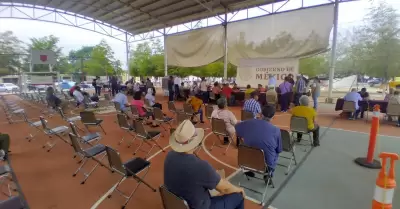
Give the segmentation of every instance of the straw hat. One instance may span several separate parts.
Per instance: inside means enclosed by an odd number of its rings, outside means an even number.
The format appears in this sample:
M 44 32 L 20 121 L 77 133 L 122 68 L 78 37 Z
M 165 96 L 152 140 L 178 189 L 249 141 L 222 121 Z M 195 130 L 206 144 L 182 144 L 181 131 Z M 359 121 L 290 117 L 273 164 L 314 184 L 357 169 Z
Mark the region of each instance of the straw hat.
M 204 129 L 200 128 L 195 128 L 191 121 L 189 120 L 184 120 L 176 129 L 174 133 L 170 136 L 169 143 L 172 149 L 177 152 L 187 152 L 194 149 L 195 148 L 201 143 L 204 137 Z

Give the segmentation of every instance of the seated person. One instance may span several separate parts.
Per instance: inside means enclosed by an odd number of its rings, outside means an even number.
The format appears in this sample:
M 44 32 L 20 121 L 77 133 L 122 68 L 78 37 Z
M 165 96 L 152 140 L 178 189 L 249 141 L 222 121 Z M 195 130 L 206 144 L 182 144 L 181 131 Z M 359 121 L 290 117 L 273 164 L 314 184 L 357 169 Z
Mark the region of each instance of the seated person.
M 365 101 L 369 100 L 369 94 L 366 89 L 367 88 L 362 88 L 360 92 L 358 92 L 363 100 Z
M 258 101 L 258 95 L 256 91 L 253 91 L 250 95 L 251 98 L 245 101 L 244 103 L 243 110 L 249 112 L 253 113 L 254 118 L 257 118 L 261 113 L 261 106 L 259 102 Z
M 389 91 L 389 93 L 385 95 L 384 101 L 385 101 L 389 102 L 392 97 L 393 97 L 395 89 L 394 91 L 394 88 L 390 88 Z
M 394 91 L 393 95 L 389 101 L 388 104 L 400 104 L 400 92 L 398 91 Z M 400 117 L 398 117 L 398 122 L 397 126 L 400 127 Z
M 145 95 L 145 99 L 149 102 L 150 106 L 154 108 L 154 107 L 157 108 L 161 109 L 162 111 L 162 105 L 160 103 L 156 103 L 155 98 L 155 96 L 153 94 L 153 90 L 154 89 L 151 88 L 147 89 L 147 94 Z
M 78 82 L 77 84 L 76 82 L 75 85 L 70 88 L 69 90 L 69 94 L 72 98 L 73 97 L 73 93 L 75 90 L 77 86 L 79 86 Z
M 80 86 L 75 86 L 73 93 L 73 97 L 74 97 L 77 103 L 76 105 L 77 107 L 84 103 L 84 96 L 81 90 Z
M 268 87 L 268 91 L 266 93 L 266 98 L 268 98 L 270 96 L 274 98 L 275 98 L 275 103 L 278 102 L 277 91 L 276 93 L 275 86 L 271 86 L 273 85 L 269 86 Z M 267 101 L 268 103 L 272 103 L 272 101 Z
M 204 135 L 204 129 L 199 128 L 195 128 L 189 120 L 184 120 L 177 128 L 170 138 L 169 143 L 172 149 L 167 155 L 164 164 L 164 184 L 170 191 L 179 197 L 183 198 L 187 203 L 189 208 L 194 209 L 244 209 L 244 190 L 231 184 L 228 180 L 222 178 L 208 162 L 197 157 L 194 153 L 201 145 Z M 215 189 L 221 194 L 219 196 L 211 197 L 209 191 Z
M 54 109 L 61 106 L 62 101 L 56 96 L 55 97 L 54 88 L 52 87 L 48 87 L 46 90 L 46 100 L 49 106 L 50 106 Z
M 236 85 L 238 84 L 234 84 L 232 88 L 232 91 L 235 92 L 240 92 L 240 88 Z
M 232 140 L 234 140 L 236 136 L 235 131 L 235 126 L 237 122 L 237 120 L 235 116 L 231 111 L 227 109 L 227 101 L 225 98 L 221 98 L 217 100 L 217 103 L 218 109 L 216 109 L 212 112 L 211 117 L 212 118 L 216 118 L 224 120 L 226 126 L 226 130 L 229 134 Z M 224 139 L 224 143 L 229 143 L 228 139 Z
M 127 89 L 121 89 L 115 96 L 112 101 L 115 102 L 119 103 L 121 111 L 125 113 L 129 110 L 126 108 L 130 106 L 130 104 L 129 103 L 126 95 Z
M 232 88 L 229 87 L 229 84 L 223 84 L 223 88 L 222 88 L 221 92 L 226 98 L 229 106 L 230 105 L 234 105 L 235 103 L 235 99 L 233 94 L 232 96 Z
M 280 129 L 269 122 L 275 116 L 275 107 L 268 105 L 263 107 L 262 112 L 262 120 L 254 119 L 248 120 L 238 123 L 235 127 L 237 136 L 243 139 L 245 145 L 263 150 L 265 157 L 265 161 L 271 174 L 273 173 L 276 167 L 278 161 L 279 155 L 282 151 L 282 142 Z M 250 172 L 246 172 L 246 175 L 254 177 L 254 173 Z
M 313 146 L 315 147 L 320 146 L 319 137 L 319 127 L 316 122 L 316 118 L 317 114 L 314 108 L 310 107 L 309 106 L 309 99 L 306 95 L 302 95 L 299 99 L 299 101 L 300 105 L 295 107 L 292 109 L 290 111 L 292 115 L 293 116 L 306 118 L 308 123 L 308 130 L 313 133 Z M 302 134 L 298 133 L 297 136 L 297 141 L 300 142 L 302 138 Z
M 197 95 L 189 97 L 187 101 L 186 102 L 192 106 L 193 110 L 193 112 L 200 115 L 200 123 L 204 123 L 203 117 L 202 104 L 203 104 L 202 95 L 197 94 Z M 193 117 L 192 118 L 193 120 Z
M 252 87 L 251 89 L 251 85 L 247 85 L 246 87 L 245 94 L 250 94 L 254 91 L 255 91 Z
M 260 84 L 258 84 L 258 86 L 257 91 L 261 93 L 265 92 L 267 90 Z
M 144 117 L 147 118 L 151 116 L 153 120 L 152 126 L 154 127 L 158 127 L 154 120 L 154 116 L 152 112 L 147 111 L 144 107 L 144 103 L 142 99 L 142 92 L 140 91 L 138 91 L 134 93 L 133 101 L 132 99 L 131 104 L 131 105 L 136 107 L 138 111 L 140 117 Z
M 344 98 L 344 101 L 350 101 L 355 103 L 355 107 L 356 111 L 355 113 L 351 113 L 349 118 L 350 120 L 355 119 L 357 119 L 358 115 L 360 112 L 361 111 L 358 102 L 361 101 L 362 101 L 362 99 L 361 95 L 357 92 L 356 88 L 354 88 L 350 91 L 352 92 L 347 93 Z
M 220 97 L 221 88 L 220 87 L 218 82 L 216 82 L 215 81 L 214 86 L 212 89 L 213 94 L 214 92 L 215 97 L 215 101 L 219 99 Z

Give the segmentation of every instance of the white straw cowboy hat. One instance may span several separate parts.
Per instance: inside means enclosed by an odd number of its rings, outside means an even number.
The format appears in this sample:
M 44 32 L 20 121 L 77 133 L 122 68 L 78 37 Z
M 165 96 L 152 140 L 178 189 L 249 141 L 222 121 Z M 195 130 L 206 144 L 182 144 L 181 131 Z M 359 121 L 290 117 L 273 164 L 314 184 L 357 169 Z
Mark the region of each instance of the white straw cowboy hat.
M 184 120 L 176 129 L 174 133 L 170 136 L 169 143 L 172 149 L 177 152 L 187 152 L 194 149 L 195 148 L 202 142 L 204 135 L 204 129 L 200 128 L 195 128 L 191 121 L 189 120 Z

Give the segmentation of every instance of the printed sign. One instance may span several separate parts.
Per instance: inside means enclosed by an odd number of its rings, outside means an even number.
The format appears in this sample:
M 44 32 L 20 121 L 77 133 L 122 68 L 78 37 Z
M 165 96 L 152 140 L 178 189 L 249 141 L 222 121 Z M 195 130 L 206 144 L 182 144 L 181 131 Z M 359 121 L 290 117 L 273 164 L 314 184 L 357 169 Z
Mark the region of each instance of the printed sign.
M 56 56 L 54 52 L 50 50 L 32 50 L 31 55 L 31 63 L 34 64 L 48 64 L 55 65 L 56 63 Z
M 276 86 L 283 82 L 284 78 L 290 74 L 296 76 L 298 73 L 298 69 L 299 59 L 240 59 L 239 64 L 237 71 L 236 83 L 240 86 L 245 86 L 250 85 L 255 88 L 259 84 L 266 86 L 268 83 L 270 75 L 274 76 L 276 80 Z

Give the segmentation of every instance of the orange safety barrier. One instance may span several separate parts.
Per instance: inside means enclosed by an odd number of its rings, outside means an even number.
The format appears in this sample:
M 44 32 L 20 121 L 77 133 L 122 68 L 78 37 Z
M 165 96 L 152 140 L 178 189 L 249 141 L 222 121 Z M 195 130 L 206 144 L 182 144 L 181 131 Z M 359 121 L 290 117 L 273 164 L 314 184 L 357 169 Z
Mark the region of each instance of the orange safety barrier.
M 395 175 L 395 161 L 399 159 L 399 155 L 394 153 L 390 153 L 382 152 L 379 156 L 382 160 L 382 167 L 377 178 L 376 182 L 376 186 L 374 194 L 374 198 L 372 202 L 372 209 L 392 209 L 392 203 L 396 186 Z M 389 175 L 386 175 L 386 165 L 389 158 L 390 161 Z
M 381 165 L 380 161 L 376 160 L 373 159 L 377 141 L 377 137 L 379 130 L 379 123 L 380 106 L 376 104 L 373 108 L 373 115 L 371 123 L 370 134 L 369 144 L 368 149 L 367 157 L 362 157 L 355 159 L 355 162 L 360 165 L 369 168 L 376 169 L 380 169 Z

